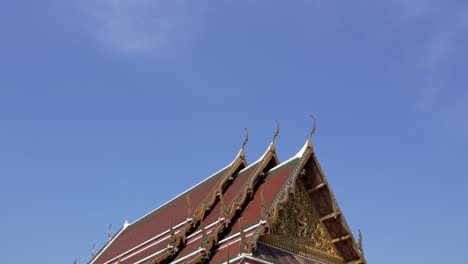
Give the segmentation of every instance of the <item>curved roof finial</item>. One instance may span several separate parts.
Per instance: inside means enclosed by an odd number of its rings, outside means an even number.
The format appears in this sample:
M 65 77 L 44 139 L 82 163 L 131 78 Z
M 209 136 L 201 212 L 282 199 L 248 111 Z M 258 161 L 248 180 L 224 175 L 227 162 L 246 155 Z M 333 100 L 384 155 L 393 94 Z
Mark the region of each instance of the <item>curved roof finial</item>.
M 240 154 L 240 156 L 243 160 L 245 158 L 245 154 L 244 150 L 245 146 L 248 142 L 249 137 L 248 136 L 248 132 L 247 128 L 245 128 L 246 136 L 244 142 L 243 142 Z
M 316 119 L 314 115 L 315 114 L 311 114 L 311 118 L 313 119 L 313 128 L 309 135 L 308 140 L 308 146 L 311 147 L 312 147 L 312 136 L 316 131 Z
M 277 120 L 276 119 L 277 126 L 276 131 L 275 133 L 272 141 L 274 142 L 278 135 L 279 135 L 280 129 L 279 121 Z
M 244 149 L 246 144 L 247 144 L 249 139 L 248 130 L 249 129 L 245 128 L 246 136 L 242 146 L 242 149 Z
M 279 135 L 280 129 L 279 121 L 277 120 L 276 119 L 277 126 L 276 131 L 273 137 L 271 145 L 272 145 L 271 151 L 273 151 L 274 153 L 275 149 L 275 141 L 278 135 Z
M 363 240 L 361 231 L 362 230 L 358 229 L 359 234 L 358 247 L 359 252 L 362 258 L 364 258 Z

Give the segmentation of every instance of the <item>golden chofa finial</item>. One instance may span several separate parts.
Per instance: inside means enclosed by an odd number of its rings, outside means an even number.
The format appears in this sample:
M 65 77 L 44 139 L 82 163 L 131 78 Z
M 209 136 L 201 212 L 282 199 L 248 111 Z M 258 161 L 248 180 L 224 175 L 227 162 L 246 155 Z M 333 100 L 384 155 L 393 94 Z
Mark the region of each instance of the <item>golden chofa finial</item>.
M 247 128 L 245 128 L 246 136 L 244 142 L 243 142 L 240 155 L 243 160 L 245 157 L 245 151 L 244 153 L 245 146 L 248 142 L 249 139 L 248 132 Z
M 316 131 L 316 119 L 314 115 L 312 114 L 311 113 L 311 117 L 313 120 L 313 128 L 309 135 L 308 140 L 308 144 L 307 144 L 309 148 L 312 148 L 312 136 Z
M 363 241 L 362 234 L 360 229 L 358 229 L 359 235 L 358 245 L 356 246 L 358 246 L 358 250 L 361 257 L 362 258 L 364 259 L 366 257 L 364 256 Z
M 280 127 L 278 120 L 276 120 L 277 126 L 276 131 L 273 137 L 271 145 L 271 149 L 269 149 L 273 152 L 275 152 L 275 141 L 278 135 L 279 135 Z

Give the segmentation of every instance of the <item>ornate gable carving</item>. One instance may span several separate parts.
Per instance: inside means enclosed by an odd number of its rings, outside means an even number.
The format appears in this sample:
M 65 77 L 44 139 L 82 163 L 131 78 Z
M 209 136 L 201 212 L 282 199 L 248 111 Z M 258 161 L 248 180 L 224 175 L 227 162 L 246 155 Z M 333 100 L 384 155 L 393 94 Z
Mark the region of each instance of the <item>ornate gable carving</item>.
M 295 190 L 295 194 L 291 194 L 287 202 L 280 211 L 276 223 L 273 225 L 271 234 L 265 236 L 260 238 L 261 242 L 307 257 L 328 263 L 343 263 L 343 259 L 338 255 L 329 235 L 320 221 L 320 219 L 300 179 L 298 179 Z

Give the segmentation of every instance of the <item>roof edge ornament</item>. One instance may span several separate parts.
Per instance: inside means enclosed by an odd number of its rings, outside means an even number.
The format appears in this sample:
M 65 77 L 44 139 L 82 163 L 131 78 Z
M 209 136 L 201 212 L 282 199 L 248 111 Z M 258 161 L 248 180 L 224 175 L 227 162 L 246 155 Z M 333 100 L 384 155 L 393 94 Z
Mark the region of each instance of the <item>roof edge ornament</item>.
M 240 154 L 240 156 L 243 160 L 245 157 L 245 147 L 248 142 L 249 139 L 248 130 L 247 128 L 244 128 L 246 133 L 246 135 L 243 143 L 242 146 Z
M 248 239 L 245 233 L 245 231 L 243 225 L 242 217 L 240 217 L 239 220 L 239 233 L 241 238 L 240 243 L 240 253 L 246 253 L 250 254 L 252 251 L 252 245 Z
M 313 128 L 308 137 L 307 145 L 310 149 L 311 148 L 313 147 L 312 140 L 312 136 L 316 131 L 316 119 L 314 115 L 315 114 L 312 114 L 310 115 L 313 120 Z
M 280 121 L 276 120 L 277 127 L 271 143 L 270 150 L 271 152 L 275 152 L 276 151 L 275 148 L 275 141 L 278 136 L 280 131 L 280 127 L 279 122 Z
M 358 245 L 357 244 L 358 248 L 358 252 L 362 261 L 364 262 L 362 263 L 366 263 L 365 258 L 365 256 L 363 246 L 363 239 L 362 234 L 360 229 L 358 229 L 359 236 Z

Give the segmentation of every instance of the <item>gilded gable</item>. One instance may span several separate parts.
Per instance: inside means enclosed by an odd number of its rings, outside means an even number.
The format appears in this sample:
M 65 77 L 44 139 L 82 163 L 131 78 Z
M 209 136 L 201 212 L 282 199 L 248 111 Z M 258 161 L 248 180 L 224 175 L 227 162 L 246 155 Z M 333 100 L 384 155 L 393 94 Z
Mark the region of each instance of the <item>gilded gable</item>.
M 295 193 L 290 195 L 287 203 L 282 208 L 279 213 L 276 223 L 272 226 L 272 230 L 271 234 L 265 236 L 260 239 L 261 242 L 307 257 L 317 260 L 323 261 L 327 263 L 343 263 L 343 259 L 338 255 L 335 247 L 332 242 L 330 237 L 325 228 L 320 221 L 320 219 L 301 181 L 298 179 Z

